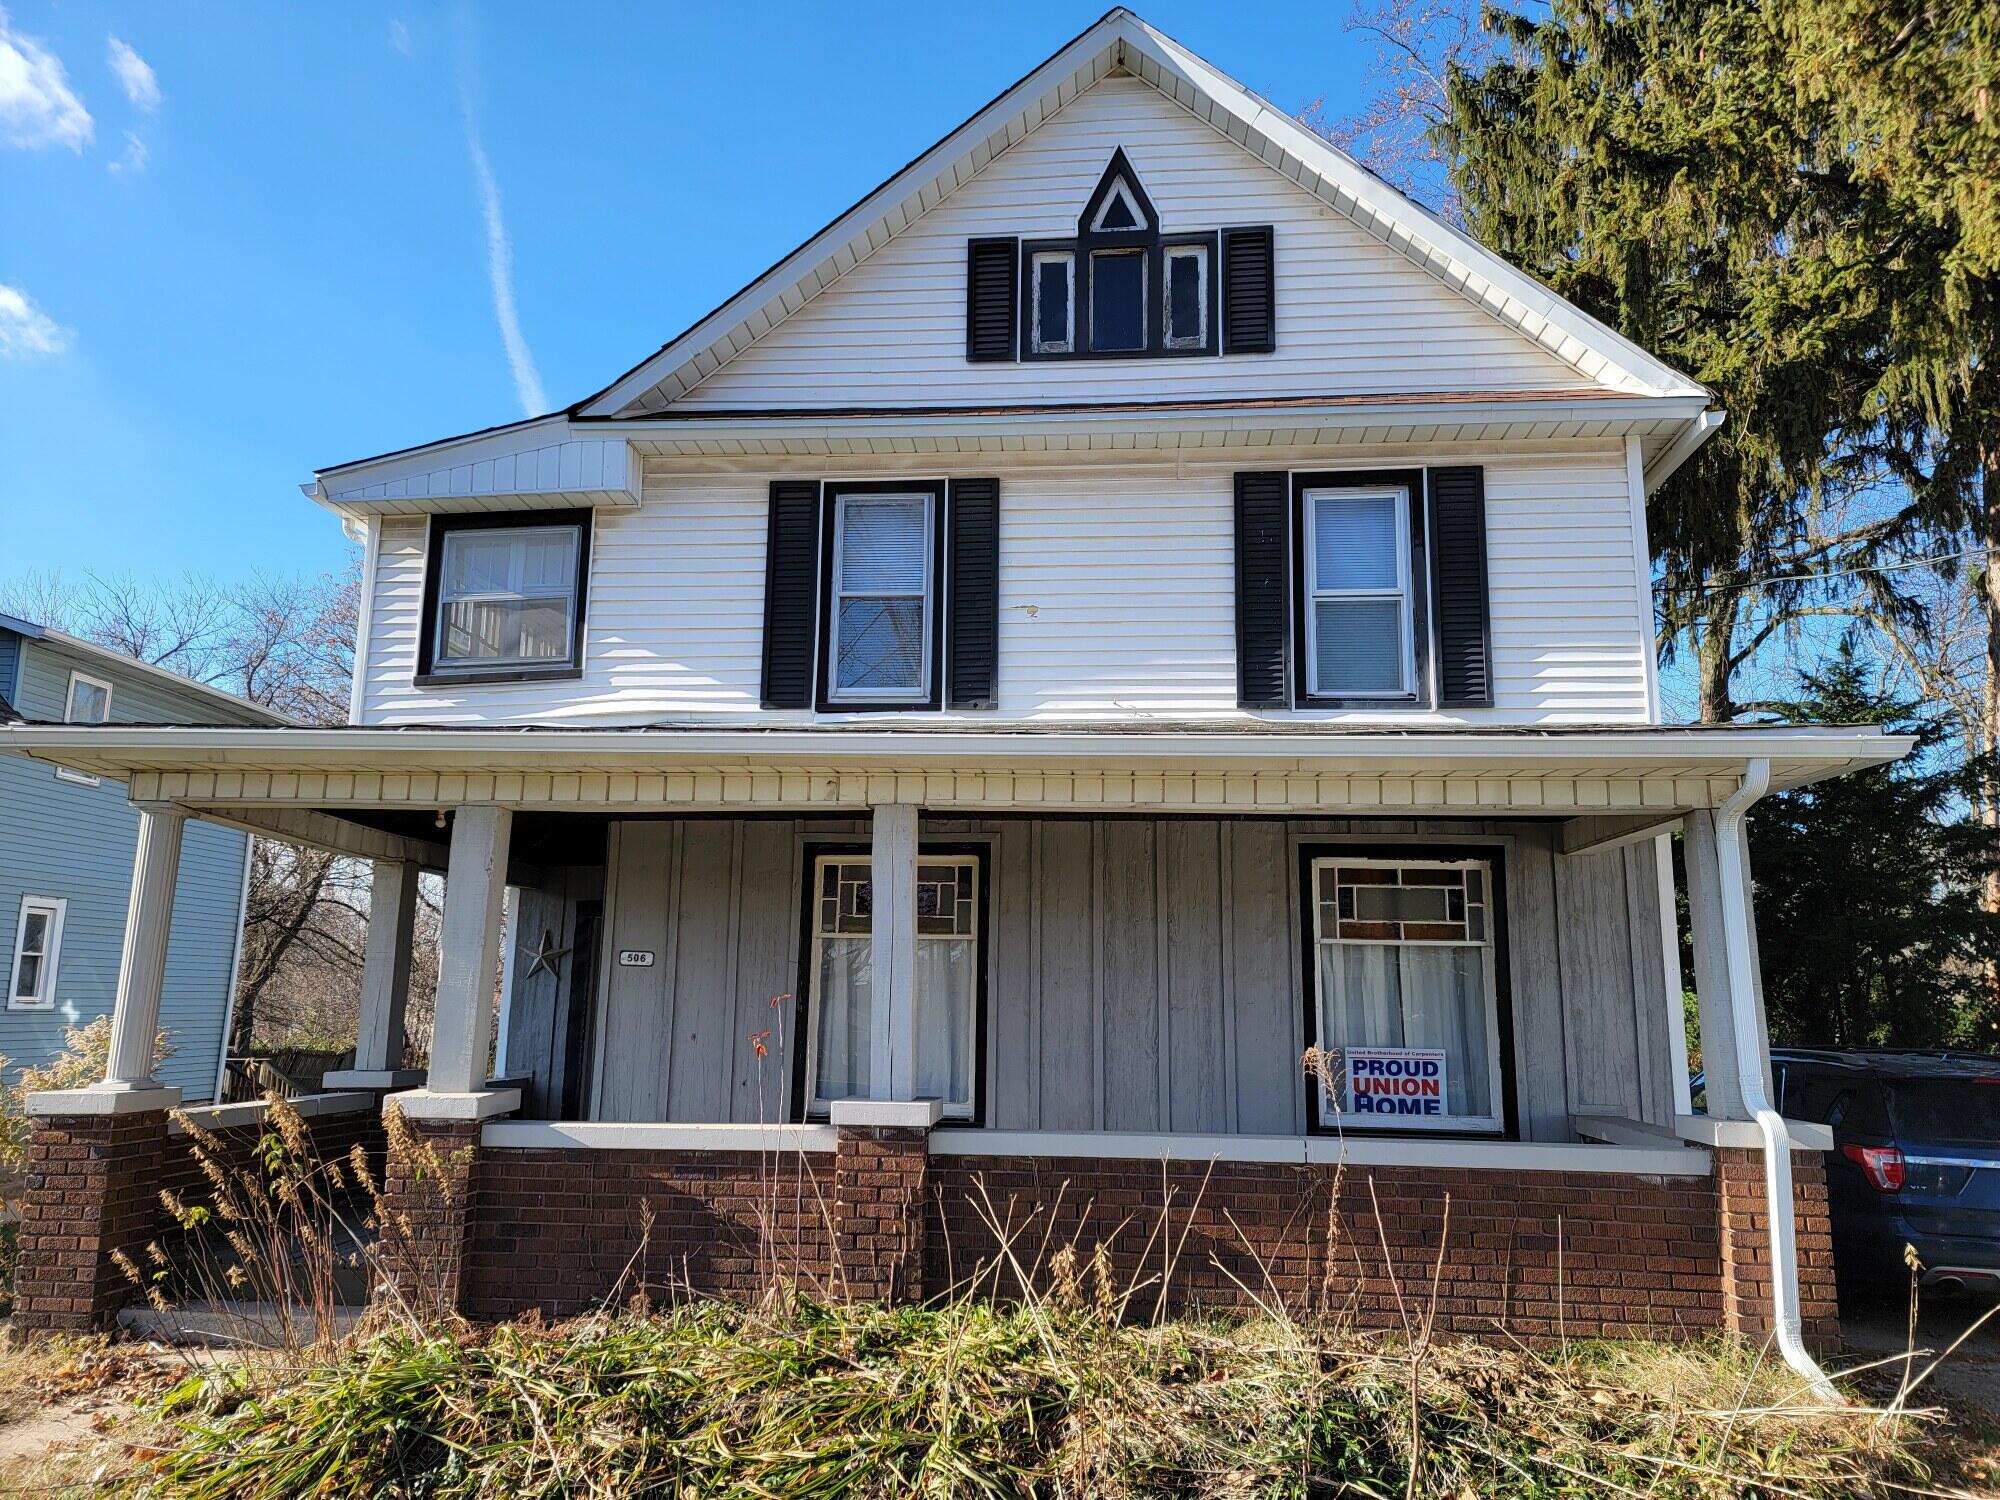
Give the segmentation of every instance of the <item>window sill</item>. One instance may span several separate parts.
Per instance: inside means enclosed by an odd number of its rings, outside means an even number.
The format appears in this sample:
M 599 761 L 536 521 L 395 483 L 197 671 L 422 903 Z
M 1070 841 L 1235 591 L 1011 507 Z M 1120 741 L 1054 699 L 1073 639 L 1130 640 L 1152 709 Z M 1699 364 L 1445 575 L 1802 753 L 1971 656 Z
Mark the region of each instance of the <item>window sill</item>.
M 53 1013 L 57 1008 L 53 1001 L 27 1001 L 11 999 L 7 1002 L 6 1010 L 10 1012 L 39 1013 Z
M 565 665 L 561 667 L 508 669 L 484 671 L 432 671 L 414 675 L 412 681 L 416 687 L 459 687 L 475 685 L 503 685 L 580 679 L 583 674 L 580 666 Z
M 1300 696 L 1293 706 L 1298 709 L 1359 709 L 1363 708 L 1429 710 L 1433 705 L 1415 693 L 1402 695 Z
M 821 715 L 942 712 L 941 707 L 934 697 L 920 701 L 896 700 L 881 702 L 852 702 L 844 700 L 821 701 L 815 711 Z

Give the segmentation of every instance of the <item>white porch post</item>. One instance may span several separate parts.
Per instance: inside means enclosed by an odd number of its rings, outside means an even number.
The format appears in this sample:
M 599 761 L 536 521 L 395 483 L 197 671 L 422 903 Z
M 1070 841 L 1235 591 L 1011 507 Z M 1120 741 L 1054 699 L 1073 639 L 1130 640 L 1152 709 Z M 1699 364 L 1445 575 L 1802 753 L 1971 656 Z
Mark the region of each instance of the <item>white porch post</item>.
M 440 944 L 439 973 L 428 1079 L 424 1089 L 396 1097 L 405 1114 L 417 1119 L 477 1119 L 511 1110 L 519 1104 L 519 1090 L 490 1090 L 485 1087 L 493 1024 L 493 995 L 505 893 L 512 811 L 492 804 L 458 807 L 453 820 Z
M 173 807 L 147 807 L 140 810 L 132 884 L 114 1007 L 107 1070 L 102 1086 L 107 1091 L 141 1094 L 163 1091 L 153 1074 L 153 1059 L 175 893 L 187 814 Z
M 1696 810 L 1686 815 L 1683 824 L 1696 987 L 1699 1007 L 1703 1074 L 1708 1115 L 1718 1119 L 1744 1120 L 1753 1117 L 1745 1099 L 1737 1061 L 1736 1026 L 1724 904 L 1727 887 L 1720 864 L 1722 853 L 1713 810 Z M 1768 1034 L 1757 954 L 1746 841 L 1733 840 L 1741 874 L 1735 887 L 1740 893 L 1748 935 L 1750 965 L 1745 997 L 1754 1014 L 1753 1029 L 1763 1079 L 1770 1077 Z
M 377 860 L 372 863 L 370 909 L 366 936 L 355 1059 L 352 1069 L 329 1073 L 324 1080 L 326 1088 L 389 1089 L 409 1086 L 424 1081 L 421 1071 L 403 1069 L 404 1023 L 413 946 L 419 869 L 413 860 Z
M 918 846 L 918 808 L 913 804 L 878 804 L 873 810 L 872 850 L 871 993 L 873 1015 L 870 1095 L 877 1100 L 910 1100 L 916 1098 L 916 870 Z

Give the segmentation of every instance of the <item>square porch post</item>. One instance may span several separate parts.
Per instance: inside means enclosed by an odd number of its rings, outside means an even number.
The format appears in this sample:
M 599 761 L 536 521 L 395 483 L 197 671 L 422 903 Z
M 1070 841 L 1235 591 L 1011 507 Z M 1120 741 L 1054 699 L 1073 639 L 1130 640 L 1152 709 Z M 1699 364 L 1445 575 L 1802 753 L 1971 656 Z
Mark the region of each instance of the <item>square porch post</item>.
M 918 851 L 918 808 L 912 804 L 878 804 L 873 810 L 871 861 L 872 901 L 871 930 L 871 1097 L 880 1100 L 910 1100 L 916 1098 L 916 870 Z
M 328 1089 L 390 1089 L 410 1087 L 425 1080 L 422 1071 L 403 1069 L 404 1023 L 411 966 L 419 872 L 414 860 L 377 860 L 372 862 L 370 908 L 366 936 L 356 1048 L 353 1068 L 328 1073 L 323 1082 Z
M 136 1256 L 157 1231 L 161 1211 L 157 1196 L 167 1136 L 167 1110 L 179 1104 L 180 1089 L 161 1085 L 153 1076 L 153 1054 L 186 814 L 176 807 L 142 807 L 105 1078 L 91 1087 L 30 1094 L 25 1109 L 33 1121 L 27 1152 L 27 1183 L 22 1212 L 14 1321 L 22 1329 L 79 1331 L 108 1325 L 134 1291 L 118 1261 Z

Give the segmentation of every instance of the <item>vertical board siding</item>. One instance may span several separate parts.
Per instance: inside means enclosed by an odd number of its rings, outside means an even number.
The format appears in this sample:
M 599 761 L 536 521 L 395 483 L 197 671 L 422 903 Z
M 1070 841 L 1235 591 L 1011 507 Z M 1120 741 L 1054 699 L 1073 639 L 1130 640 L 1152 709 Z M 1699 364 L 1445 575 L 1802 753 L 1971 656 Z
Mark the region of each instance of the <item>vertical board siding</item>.
M 996 708 L 956 716 L 972 724 L 1004 719 L 1240 718 L 1236 662 L 1233 461 L 1207 459 L 1175 464 L 1111 453 L 1073 464 L 1022 464 L 1000 473 Z M 582 680 L 553 683 L 414 687 L 426 533 L 422 519 L 382 521 L 363 675 L 363 720 L 375 723 L 642 723 L 661 718 L 806 721 L 811 715 L 760 710 L 769 474 L 689 475 L 649 469 L 641 508 L 597 516 Z M 1297 712 L 1299 720 L 1498 723 L 1645 722 L 1650 627 L 1639 615 L 1632 523 L 1623 450 L 1584 446 L 1565 453 L 1485 456 L 1494 705 L 1491 709 Z
M 1583 388 L 1594 382 L 1384 245 L 1288 178 L 1137 79 L 1112 76 L 1080 94 L 955 192 L 689 391 L 674 405 L 706 408 L 825 407 L 1019 400 L 1090 400 L 1131 396 L 1136 384 L 1162 395 L 1348 394 L 1430 390 Z M 1123 148 L 1169 234 L 1266 224 L 1275 227 L 1275 352 L 1216 358 L 972 363 L 967 360 L 967 241 L 986 236 L 1067 237 L 1115 149 Z
M 1620 851 L 1568 859 L 1553 853 L 1553 823 L 1079 818 L 924 824 L 926 839 L 974 838 L 991 843 L 985 1119 L 995 1129 L 1287 1134 L 1303 1130 L 1306 1098 L 1302 1062 L 1306 986 L 1297 917 L 1299 849 L 1343 840 L 1491 843 L 1504 859 L 1518 1118 L 1526 1140 L 1569 1141 L 1571 1114 L 1612 1111 L 1666 1124 L 1672 1111 L 1665 998 L 1656 960 L 1658 908 L 1649 866 Z M 807 842 L 865 836 L 862 823 L 718 819 L 622 822 L 612 840 L 611 919 L 605 938 L 607 997 L 594 1118 L 742 1122 L 784 1117 L 789 1104 L 792 1005 L 767 1002 L 794 989 L 799 963 L 799 871 Z M 654 950 L 652 969 L 619 969 L 618 948 Z M 748 1038 L 767 1027 L 769 1056 L 759 1063 Z
M 0 983 L 11 970 L 21 899 L 27 894 L 66 899 L 54 1010 L 0 1009 L 0 1052 L 12 1067 L 44 1063 L 65 1049 L 64 1029 L 110 1014 L 115 996 L 137 836 L 137 818 L 122 784 L 107 779 L 94 786 L 62 779 L 48 763 L 0 752 Z M 197 820 L 185 830 L 161 1001 L 161 1025 L 174 1049 L 156 1075 L 194 1101 L 213 1097 L 234 964 L 247 836 Z M 212 723 L 228 716 L 227 706 L 176 692 L 168 684 L 37 641 L 18 644 L 18 710 L 29 719 L 61 720 L 72 667 L 113 683 L 111 717 L 119 723 Z M 246 705 L 243 722 L 257 718 Z

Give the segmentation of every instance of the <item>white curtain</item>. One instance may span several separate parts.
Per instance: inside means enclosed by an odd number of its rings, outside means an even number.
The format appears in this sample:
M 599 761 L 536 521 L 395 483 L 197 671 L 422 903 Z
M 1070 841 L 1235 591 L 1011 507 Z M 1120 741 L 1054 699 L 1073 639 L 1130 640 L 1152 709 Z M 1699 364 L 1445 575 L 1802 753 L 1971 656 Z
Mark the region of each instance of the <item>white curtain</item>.
M 921 1097 L 938 1096 L 951 1105 L 964 1106 L 970 1104 L 971 1089 L 974 970 L 973 944 L 970 939 L 925 939 L 918 942 L 917 981 L 917 1094 Z
M 868 1097 L 870 1086 L 871 939 L 866 934 L 823 937 L 817 987 L 819 1012 L 818 1051 L 815 1063 L 816 1092 L 821 1100 Z
M 1497 1112 L 1492 1090 L 1483 951 L 1476 947 L 1341 943 L 1321 943 L 1322 1046 L 1329 1049 L 1353 1046 L 1440 1048 L 1447 1054 L 1446 1108 L 1450 1116 L 1491 1117 Z

